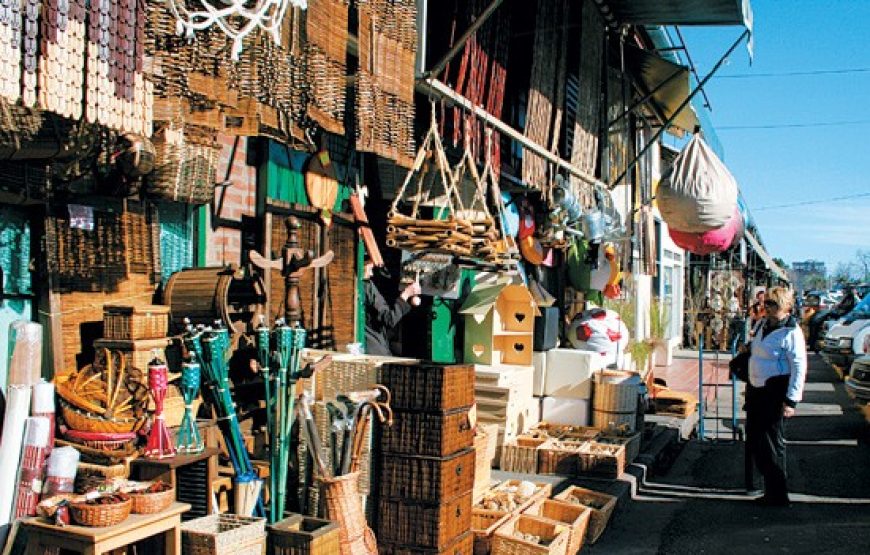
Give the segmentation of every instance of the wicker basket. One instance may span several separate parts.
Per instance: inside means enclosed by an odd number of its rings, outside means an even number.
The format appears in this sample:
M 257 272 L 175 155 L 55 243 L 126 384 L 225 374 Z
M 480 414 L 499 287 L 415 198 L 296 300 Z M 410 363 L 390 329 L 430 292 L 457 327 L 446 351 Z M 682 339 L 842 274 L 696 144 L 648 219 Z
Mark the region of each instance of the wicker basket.
M 379 382 L 389 388 L 392 393 L 392 405 L 394 409 L 404 410 L 445 411 L 470 407 L 475 401 L 474 385 L 475 381 L 474 365 L 442 365 L 427 363 L 408 363 L 406 364 L 385 364 L 381 366 Z
M 478 501 L 485 490 L 489 488 L 491 481 L 492 461 L 494 457 L 498 438 L 498 424 L 484 424 L 478 423 L 474 439 L 475 459 L 473 498 L 474 502 Z
M 474 481 L 474 464 L 475 454 L 473 449 L 468 449 L 452 456 L 440 458 L 428 457 L 414 457 L 390 455 L 383 458 L 380 482 L 380 491 L 383 498 L 412 500 L 416 503 L 445 503 L 473 489 Z
M 70 503 L 70 511 L 72 520 L 79 525 L 93 527 L 100 527 L 113 526 L 119 524 L 127 519 L 131 511 L 132 503 L 132 499 L 128 499 L 120 503 L 100 505 L 94 505 L 83 503 Z
M 439 550 L 429 549 L 425 549 L 415 546 L 404 546 L 386 543 L 379 544 L 379 555 L 473 555 L 474 537 L 470 531 L 458 538 L 446 548 Z
M 575 440 L 581 441 L 594 440 L 602 432 L 598 429 L 593 427 L 562 424 L 547 422 L 540 422 L 530 430 L 529 434 L 541 435 L 558 439 Z
M 339 527 L 334 521 L 293 514 L 280 521 L 268 526 L 268 542 L 267 555 L 340 555 L 340 540 Z
M 181 524 L 182 538 L 182 552 L 186 555 L 261 555 L 265 547 L 265 518 L 247 517 L 230 514 L 214 514 L 185 522 Z
M 581 448 L 581 450 L 578 454 L 578 472 L 584 475 L 590 475 L 611 478 L 616 478 L 625 470 L 625 447 L 621 445 L 614 445 L 595 442 L 585 442 Z
M 501 470 L 508 472 L 515 472 L 533 474 L 538 473 L 539 457 L 540 449 L 545 447 L 551 440 L 544 438 L 538 438 L 524 435 L 517 437 L 514 443 L 502 445 L 500 464 Z
M 472 514 L 472 531 L 474 535 L 474 544 L 473 551 L 474 555 L 487 555 L 491 553 L 492 547 L 493 535 L 496 530 L 515 515 L 512 513 L 497 511 L 490 511 L 474 507 Z
M 597 442 L 605 444 L 621 445 L 625 447 L 625 464 L 626 466 L 632 463 L 640 453 L 642 438 L 642 434 L 638 432 L 631 435 L 625 436 L 617 436 L 603 435 L 598 437 Z
M 591 512 L 586 538 L 586 542 L 590 544 L 595 543 L 603 533 L 615 509 L 617 500 L 614 496 L 577 486 L 571 486 L 554 497 L 555 499 L 589 507 Z
M 381 499 L 378 506 L 379 522 L 378 538 L 381 542 L 406 546 L 417 546 L 422 549 L 442 550 L 448 547 L 459 537 L 471 530 L 472 506 L 472 491 L 442 505 L 424 505 L 397 500 L 389 500 Z
M 103 321 L 104 325 L 104 337 L 111 339 L 135 340 L 140 339 L 157 339 L 166 337 L 169 329 L 170 310 L 169 306 L 155 305 L 142 305 L 138 306 L 122 305 L 105 305 Z
M 114 433 L 123 433 L 136 432 L 142 427 L 146 420 L 145 418 L 139 418 L 111 419 L 87 413 L 78 409 L 67 403 L 64 399 L 59 397 L 58 399 L 63 419 L 67 426 L 72 429 L 87 432 Z
M 132 458 L 129 458 L 122 463 L 114 465 L 104 465 L 84 463 L 80 462 L 78 465 L 75 482 L 75 491 L 79 493 L 85 493 L 94 489 L 102 485 L 107 481 L 116 478 L 128 478 L 130 474 L 129 462 Z
M 86 432 L 70 429 L 63 432 L 64 438 L 70 442 L 75 443 L 96 450 L 110 452 L 126 450 L 127 448 L 135 443 L 138 437 L 135 432 L 120 433 Z
M 639 390 L 639 380 L 635 373 L 622 371 L 602 371 L 595 375 L 593 403 L 593 426 L 599 429 L 606 429 L 614 426 L 619 427 L 626 426 L 630 431 L 635 432 Z
M 157 350 L 161 358 L 167 362 L 170 368 L 180 367 L 177 349 L 171 348 L 171 342 L 169 338 L 129 340 L 102 338 L 94 341 L 94 349 L 106 348 L 115 351 L 120 351 L 124 354 L 128 367 L 136 368 L 146 375 L 148 364 L 154 357 L 153 351 Z
M 394 411 L 394 421 L 392 426 L 384 428 L 382 448 L 384 452 L 421 456 L 444 457 L 473 446 L 474 434 L 467 409 L 459 409 L 444 413 L 414 412 L 399 410 Z
M 132 502 L 132 512 L 135 514 L 153 514 L 161 512 L 170 506 L 176 500 L 176 491 L 174 487 L 168 490 L 154 493 L 140 492 L 131 492 L 130 495 Z
M 534 493 L 528 498 L 520 502 L 518 507 L 514 512 L 516 513 L 521 512 L 531 505 L 539 501 L 550 497 L 552 490 L 552 484 L 544 482 L 534 482 L 536 489 Z M 505 480 L 493 488 L 492 489 L 496 491 L 509 488 L 518 487 L 522 480 Z
M 377 542 L 372 531 L 368 526 L 358 487 L 359 472 L 354 472 L 333 478 L 322 479 L 322 493 L 327 509 L 327 515 L 339 525 L 340 551 L 343 555 L 364 555 L 377 553 Z
M 494 533 L 492 555 L 565 555 L 570 535 L 569 526 L 549 520 L 529 515 L 521 514 L 508 521 Z M 536 536 L 548 541 L 548 545 L 535 544 L 517 536 L 517 532 Z
M 569 525 L 569 537 L 567 553 L 572 555 L 578 552 L 583 546 L 591 514 L 590 508 L 554 499 L 547 499 L 530 507 L 525 513 Z

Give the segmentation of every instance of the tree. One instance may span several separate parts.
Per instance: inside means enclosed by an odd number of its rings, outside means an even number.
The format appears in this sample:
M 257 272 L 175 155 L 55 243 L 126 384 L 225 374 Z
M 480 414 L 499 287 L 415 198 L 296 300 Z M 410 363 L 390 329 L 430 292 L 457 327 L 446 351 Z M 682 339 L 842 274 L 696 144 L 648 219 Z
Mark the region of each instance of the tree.
M 824 276 L 818 275 L 812 275 L 805 278 L 804 283 L 803 282 L 804 289 L 809 290 L 820 290 L 827 289 L 828 280 Z
M 855 263 L 851 262 L 839 262 L 832 273 L 831 278 L 834 283 L 843 285 L 852 282 L 855 278 L 855 274 L 858 273 Z
M 857 276 L 860 281 L 865 282 L 870 281 L 870 250 L 859 249 L 856 253 L 856 264 L 859 275 Z
M 789 269 L 789 264 L 788 264 L 782 259 L 778 257 L 773 257 L 773 262 L 777 264 L 781 269 L 785 270 Z

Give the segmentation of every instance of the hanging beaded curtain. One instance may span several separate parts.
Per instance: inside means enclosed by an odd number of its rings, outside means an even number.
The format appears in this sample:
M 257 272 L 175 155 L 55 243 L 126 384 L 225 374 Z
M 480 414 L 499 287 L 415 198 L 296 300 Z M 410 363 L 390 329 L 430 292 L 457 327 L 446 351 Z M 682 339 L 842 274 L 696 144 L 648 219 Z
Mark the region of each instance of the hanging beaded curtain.
M 567 39 L 566 27 L 568 8 L 567 0 L 541 0 L 537 7 L 529 96 L 525 127 L 525 136 L 552 151 L 556 150 L 559 139 L 564 98 L 564 82 Z M 523 154 L 522 179 L 531 186 L 545 189 L 548 181 L 547 163 L 544 159 L 525 148 Z
M 340 135 L 344 134 L 344 117 L 346 93 L 346 67 L 345 62 L 347 51 L 348 27 L 348 0 L 310 0 L 305 15 L 306 52 L 309 90 L 307 113 L 310 118 L 326 131 Z
M 22 210 L 5 207 L 0 207 L 0 267 L 3 273 L 2 290 L 8 294 L 31 294 L 31 281 L 29 265 L 30 259 L 30 232 L 26 217 Z
M 359 68 L 356 101 L 356 144 L 358 150 L 373 153 L 395 161 L 403 167 L 412 167 L 416 150 L 413 135 L 414 107 L 414 69 L 417 41 L 416 18 L 416 2 L 409 0 L 360 0 L 358 4 L 359 22 Z
M 160 246 L 161 268 L 161 280 L 164 284 L 171 274 L 184 268 L 193 266 L 193 242 L 191 212 L 187 206 L 181 203 L 161 202 L 158 206 L 160 217 Z
M 511 10 L 505 6 L 496 11 L 466 43 L 458 64 L 450 64 L 445 68 L 442 79 L 445 83 L 456 83 L 456 90 L 476 105 L 482 106 L 496 118 L 502 118 L 510 40 Z M 470 135 L 464 139 L 469 140 L 473 152 L 481 162 L 485 159 L 483 126 L 474 115 L 453 107 L 453 144 L 459 146 L 463 132 Z M 457 0 L 459 9 L 463 10 L 458 17 L 458 28 L 468 28 L 490 2 L 482 0 L 468 2 Z M 497 180 L 501 164 L 500 133 L 493 131 L 490 156 L 492 169 Z
M 603 53 L 605 24 L 596 6 L 589 0 L 584 0 L 581 4 L 580 51 L 579 78 L 577 86 L 577 103 L 573 128 L 573 141 L 571 145 L 571 163 L 591 175 L 595 174 L 597 163 L 598 140 L 601 110 L 601 79 L 604 57 Z M 578 178 L 571 176 L 572 183 L 577 183 Z

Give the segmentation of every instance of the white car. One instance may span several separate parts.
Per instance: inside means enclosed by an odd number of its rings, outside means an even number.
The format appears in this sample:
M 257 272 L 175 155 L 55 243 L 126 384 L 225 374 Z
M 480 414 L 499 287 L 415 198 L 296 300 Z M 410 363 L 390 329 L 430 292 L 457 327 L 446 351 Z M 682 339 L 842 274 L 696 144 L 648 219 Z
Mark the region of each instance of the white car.
M 844 370 L 850 370 L 853 360 L 864 355 L 865 340 L 870 334 L 870 295 L 868 295 L 840 320 L 835 322 L 826 333 L 822 351 L 822 356 L 827 362 Z
M 856 358 L 852 364 L 849 375 L 845 380 L 845 384 L 846 392 L 854 399 L 862 403 L 870 403 L 870 333 L 865 338 L 863 344 L 863 355 Z

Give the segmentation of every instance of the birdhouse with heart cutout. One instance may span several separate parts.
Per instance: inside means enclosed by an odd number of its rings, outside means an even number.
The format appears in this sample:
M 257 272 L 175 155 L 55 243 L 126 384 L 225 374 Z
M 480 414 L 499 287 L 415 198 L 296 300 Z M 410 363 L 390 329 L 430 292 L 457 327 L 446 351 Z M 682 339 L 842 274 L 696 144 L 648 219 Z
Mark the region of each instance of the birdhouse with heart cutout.
M 532 295 L 528 288 L 520 284 L 494 284 L 475 287 L 471 292 L 460 310 L 465 318 L 464 359 L 466 363 L 493 365 L 503 364 L 518 365 L 532 365 L 532 360 L 535 316 L 540 314 Z

